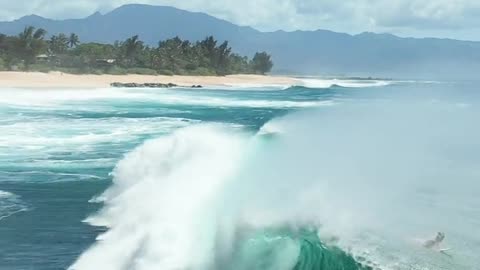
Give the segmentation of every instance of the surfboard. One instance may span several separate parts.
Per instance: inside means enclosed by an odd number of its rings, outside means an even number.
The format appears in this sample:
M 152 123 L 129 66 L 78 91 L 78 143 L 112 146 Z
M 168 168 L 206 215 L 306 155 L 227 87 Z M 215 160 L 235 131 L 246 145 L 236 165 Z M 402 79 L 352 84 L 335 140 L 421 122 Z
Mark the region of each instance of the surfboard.
M 438 251 L 442 254 L 451 258 L 454 257 L 450 254 L 446 252 L 451 250 L 451 248 L 444 248 L 446 249 L 441 249 Z

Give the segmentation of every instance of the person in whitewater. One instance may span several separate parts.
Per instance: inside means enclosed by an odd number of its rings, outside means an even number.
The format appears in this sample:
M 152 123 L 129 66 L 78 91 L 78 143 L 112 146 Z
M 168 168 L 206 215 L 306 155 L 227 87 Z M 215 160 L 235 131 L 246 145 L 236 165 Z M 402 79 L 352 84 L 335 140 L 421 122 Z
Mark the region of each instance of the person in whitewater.
M 441 232 L 438 232 L 436 236 L 433 240 L 429 240 L 425 242 L 423 246 L 426 248 L 437 251 L 441 253 L 450 257 L 452 257 L 451 255 L 446 252 L 452 250 L 449 248 L 440 248 L 441 243 L 442 243 L 445 238 L 445 234 Z
M 441 232 L 438 232 L 436 237 L 434 238 L 436 239 L 426 241 L 423 246 L 429 249 L 434 249 L 438 248 L 445 238 L 445 234 Z

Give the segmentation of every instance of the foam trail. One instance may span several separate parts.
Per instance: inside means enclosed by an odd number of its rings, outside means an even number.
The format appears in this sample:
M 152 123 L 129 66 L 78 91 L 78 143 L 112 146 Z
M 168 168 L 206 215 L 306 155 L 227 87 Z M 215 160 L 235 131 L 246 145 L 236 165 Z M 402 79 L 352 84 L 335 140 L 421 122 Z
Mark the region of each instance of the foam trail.
M 277 101 L 266 99 L 249 99 L 245 100 L 236 98 L 215 96 L 214 90 L 212 95 L 206 94 L 194 95 L 190 92 L 186 93 L 182 93 L 181 91 L 161 89 L 121 89 L 107 89 L 85 90 L 80 89 L 46 90 L 39 91 L 26 89 L 3 89 L 0 92 L 0 105 L 16 106 L 40 109 L 44 110 L 49 109 L 55 110 L 62 109 L 70 109 L 72 105 L 88 101 L 96 102 L 102 112 L 109 108 L 108 103 L 115 101 L 142 102 L 151 102 L 170 105 L 193 105 L 209 107 L 231 107 L 274 108 L 292 108 L 313 107 L 331 104 L 325 101 L 291 101 L 281 100 Z M 275 86 L 274 88 L 269 88 L 268 90 L 278 90 L 288 88 Z M 84 109 L 92 110 L 96 108 L 84 106 Z M 260 88 L 256 91 L 267 91 L 267 88 Z
M 322 88 L 320 89 L 330 88 L 334 86 L 338 86 L 348 88 L 355 88 L 376 87 L 385 86 L 389 85 L 393 83 L 392 81 L 378 80 L 360 80 L 338 79 L 309 79 L 303 78 L 299 79 L 301 83 L 300 85 L 305 87 L 314 88 Z
M 229 90 L 257 90 L 284 90 L 290 87 L 290 85 L 284 84 L 258 84 L 246 83 L 244 84 L 228 84 L 224 85 L 227 86 Z M 219 87 L 220 90 L 223 87 Z M 211 88 L 209 87 L 209 89 L 213 89 Z M 224 86 L 223 89 L 225 88 Z
M 471 269 L 478 265 L 477 252 L 480 248 L 467 249 L 462 246 L 463 241 L 479 242 L 478 236 L 464 233 L 476 231 L 477 220 L 469 219 L 480 205 L 477 195 L 471 190 L 478 190 L 479 162 L 477 139 L 480 133 L 475 124 L 477 113 L 475 106 L 465 107 L 448 104 L 373 104 L 341 107 L 327 111 L 309 111 L 273 121 L 266 126 L 266 135 L 251 136 L 219 126 L 197 126 L 185 128 L 169 136 L 150 141 L 125 157 L 114 170 L 114 185 L 101 197 L 105 203 L 103 210 L 87 220 L 90 224 L 110 227 L 109 231 L 99 237 L 99 241 L 81 256 L 71 269 L 128 269 L 139 270 L 162 269 L 291 269 L 295 266 L 307 265 L 301 238 L 280 234 L 260 233 L 265 230 L 287 227 L 291 230 L 314 227 L 325 241 L 336 239 L 333 244 L 348 251 L 366 264 L 383 269 L 446 268 Z M 412 241 L 415 237 L 428 236 L 438 230 L 446 232 L 449 246 L 455 249 L 455 262 L 440 254 L 431 253 Z M 460 198 L 472 206 L 459 205 Z M 261 259 L 269 263 L 254 264 Z M 339 267 L 331 269 L 360 269 Z M 314 258 L 322 255 L 309 254 Z
M 1 221 L 11 216 L 20 212 L 26 211 L 29 209 L 28 208 L 23 201 L 21 201 L 20 197 L 12 193 L 0 190 L 0 221 Z

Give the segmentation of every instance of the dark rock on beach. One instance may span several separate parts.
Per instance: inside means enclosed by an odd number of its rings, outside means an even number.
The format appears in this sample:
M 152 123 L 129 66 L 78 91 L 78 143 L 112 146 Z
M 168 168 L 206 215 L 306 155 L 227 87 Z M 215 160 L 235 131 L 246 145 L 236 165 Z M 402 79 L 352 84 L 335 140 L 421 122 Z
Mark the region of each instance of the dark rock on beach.
M 180 86 L 176 84 L 172 83 L 166 83 L 168 84 L 162 83 L 140 83 L 142 84 L 136 83 L 128 83 L 112 82 L 114 83 L 110 83 L 111 87 L 120 88 L 164 88 L 183 87 L 189 87 L 187 86 Z M 203 88 L 203 86 L 201 85 L 192 85 L 191 88 Z
M 141 83 L 143 84 L 135 83 L 127 83 L 113 82 L 115 83 L 111 83 L 111 87 L 122 88 L 168 88 L 177 87 L 178 85 L 171 83 L 166 84 L 162 83 Z

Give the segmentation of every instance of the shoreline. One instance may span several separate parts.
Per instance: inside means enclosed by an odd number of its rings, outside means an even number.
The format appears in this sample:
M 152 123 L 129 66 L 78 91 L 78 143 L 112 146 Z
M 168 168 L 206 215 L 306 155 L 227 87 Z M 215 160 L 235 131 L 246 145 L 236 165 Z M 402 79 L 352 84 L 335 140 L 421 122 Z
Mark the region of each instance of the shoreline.
M 300 81 L 292 77 L 282 76 L 258 75 L 245 75 L 241 74 L 237 75 L 217 76 L 190 76 L 176 75 L 172 76 L 158 75 L 137 75 L 133 74 L 125 75 L 93 75 L 89 74 L 81 75 L 56 72 L 43 73 L 39 72 L 24 72 L 0 71 L 0 87 L 7 88 L 103 88 L 111 88 L 111 83 L 117 82 L 122 83 L 136 83 L 140 84 L 147 83 L 172 83 L 181 86 L 189 87 L 193 85 L 200 85 L 206 87 L 236 86 L 249 85 L 268 85 L 289 86 L 297 84 Z

